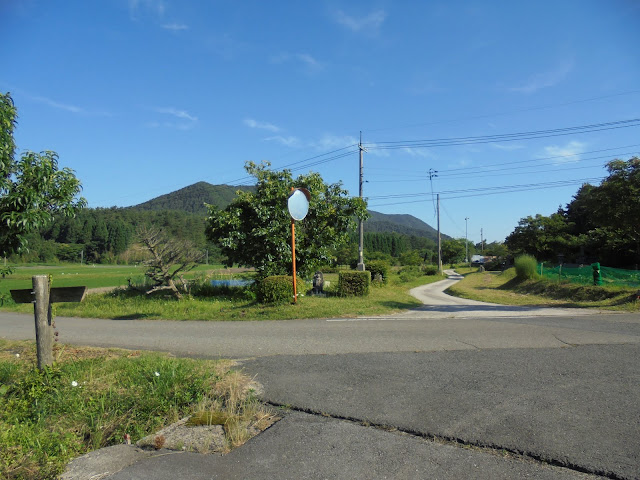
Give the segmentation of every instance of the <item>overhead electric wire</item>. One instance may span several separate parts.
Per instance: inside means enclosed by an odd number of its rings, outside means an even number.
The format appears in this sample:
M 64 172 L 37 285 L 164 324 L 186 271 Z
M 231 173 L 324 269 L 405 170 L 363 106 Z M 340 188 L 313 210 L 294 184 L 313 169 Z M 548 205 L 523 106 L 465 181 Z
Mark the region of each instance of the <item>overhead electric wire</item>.
M 382 150 L 397 149 L 426 148 L 440 146 L 452 146 L 501 142 L 541 138 L 546 138 L 573 134 L 578 133 L 590 133 L 598 131 L 608 130 L 640 126 L 640 118 L 610 122 L 554 129 L 482 136 L 477 136 L 431 139 L 392 141 L 369 142 L 364 144 L 369 149 L 378 149 Z
M 442 200 L 493 195 L 507 193 L 516 193 L 526 191 L 551 188 L 555 188 L 579 184 L 587 183 L 591 181 L 601 180 L 607 177 L 590 177 L 581 179 L 562 180 L 551 182 L 546 182 L 530 184 L 514 185 L 495 187 L 485 187 L 469 189 L 445 191 L 440 193 Z M 374 199 L 412 198 L 429 195 L 428 193 L 416 193 L 412 194 L 404 194 L 369 197 L 369 200 Z M 373 203 L 368 206 L 383 206 L 404 204 L 417 203 L 424 203 L 429 201 L 429 199 L 423 199 L 419 200 L 414 200 L 385 203 Z
M 514 110 L 506 112 L 500 112 L 491 114 L 477 115 L 463 118 L 442 120 L 391 127 L 362 130 L 367 133 L 374 132 L 385 131 L 403 128 L 409 128 L 459 122 L 463 121 L 474 120 L 510 115 L 518 113 L 555 108 L 598 100 L 615 97 L 640 93 L 640 90 L 633 90 L 631 91 L 623 92 L 584 99 L 576 100 L 553 105 L 545 105 L 536 107 L 532 107 Z

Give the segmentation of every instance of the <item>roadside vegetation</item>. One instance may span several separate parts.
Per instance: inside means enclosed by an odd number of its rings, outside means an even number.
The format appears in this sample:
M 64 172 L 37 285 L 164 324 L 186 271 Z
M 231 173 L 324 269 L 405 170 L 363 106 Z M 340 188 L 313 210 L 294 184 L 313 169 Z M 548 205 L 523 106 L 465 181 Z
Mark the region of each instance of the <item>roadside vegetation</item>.
M 573 284 L 566 281 L 556 281 L 536 276 L 535 271 L 531 272 L 530 262 L 522 268 L 522 278 L 517 275 L 516 268 L 507 269 L 503 272 L 483 272 L 467 273 L 464 279 L 449 288 L 446 293 L 465 298 L 487 302 L 509 305 L 592 308 L 602 308 L 629 311 L 640 311 L 640 302 L 637 298 L 639 288 L 616 286 L 597 286 Z
M 191 272 L 191 294 L 182 300 L 161 292 L 151 295 L 145 294 L 145 287 L 142 283 L 144 271 L 142 267 L 99 266 L 94 267 L 84 266 L 53 272 L 52 286 L 72 286 L 85 285 L 106 288 L 108 284 L 123 287 L 104 293 L 89 294 L 82 303 L 62 303 L 54 305 L 55 315 L 95 318 L 134 319 L 202 320 L 268 320 L 285 319 L 351 317 L 369 315 L 383 315 L 421 306 L 420 302 L 407 292 L 413 287 L 441 280 L 439 275 L 427 275 L 418 267 L 392 268 L 385 283 L 372 282 L 369 295 L 362 297 L 339 297 L 337 291 L 339 273 L 325 273 L 325 296 L 313 296 L 309 294 L 312 288 L 311 280 L 298 283 L 298 292 L 302 294 L 295 305 L 264 305 L 257 302 L 251 285 L 240 287 L 212 287 L 211 280 L 253 280 L 255 274 L 251 272 L 231 274 L 223 274 L 221 270 L 205 269 L 201 266 Z M 40 274 L 51 269 L 26 269 L 21 267 L 12 275 L 0 281 L 0 293 L 16 288 L 29 288 L 31 284 L 31 275 Z M 28 304 L 16 304 L 7 299 L 2 309 L 8 311 L 31 313 L 34 308 Z M 127 282 L 127 278 L 134 278 L 130 288 Z
M 251 379 L 233 370 L 230 361 L 178 359 L 163 354 L 115 349 L 63 346 L 56 346 L 54 366 L 39 371 L 36 367 L 34 342 L 12 342 L 0 340 L 0 478 L 11 480 L 35 480 L 56 478 L 72 458 L 101 447 L 124 443 L 127 434 L 132 443 L 186 416 L 210 419 L 208 423 L 223 424 L 226 450 L 240 445 L 257 432 L 265 429 L 277 419 L 257 400 Z

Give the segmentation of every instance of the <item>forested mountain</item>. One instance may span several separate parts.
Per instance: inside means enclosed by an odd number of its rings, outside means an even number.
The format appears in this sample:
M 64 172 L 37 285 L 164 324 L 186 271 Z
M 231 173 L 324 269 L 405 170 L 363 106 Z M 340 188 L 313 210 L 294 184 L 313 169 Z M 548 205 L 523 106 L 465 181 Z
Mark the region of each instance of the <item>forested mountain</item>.
M 145 210 L 175 210 L 206 215 L 205 203 L 214 205 L 220 208 L 226 207 L 233 199 L 238 190 L 252 191 L 254 187 L 222 185 L 213 185 L 206 182 L 200 182 L 155 198 L 130 208 Z M 369 210 L 371 217 L 365 223 L 365 231 L 374 233 L 385 232 L 395 232 L 410 236 L 425 237 L 437 240 L 437 231 L 431 226 L 411 215 L 393 214 L 385 214 Z M 442 234 L 443 239 L 451 238 Z
M 215 185 L 205 182 L 199 182 L 194 184 L 164 195 L 162 195 L 130 208 L 141 210 L 175 210 L 202 215 L 206 215 L 207 211 L 205 204 L 215 205 L 220 208 L 226 207 L 235 197 L 238 190 L 253 191 L 255 187 L 239 186 L 232 186 L 223 184 L 219 185 Z
M 215 261 L 220 252 L 217 246 L 207 241 L 205 234 L 206 208 L 205 203 L 223 208 L 231 202 L 238 190 L 252 190 L 254 187 L 240 187 L 225 185 L 213 185 L 203 181 L 132 207 L 120 208 L 98 208 L 81 210 L 74 218 L 59 217 L 53 223 L 28 237 L 29 250 L 20 257 L 15 256 L 11 261 L 52 261 L 57 260 L 111 263 L 116 262 L 135 262 L 140 260 L 140 252 L 130 248 L 136 244 L 136 228 L 141 225 L 150 225 L 161 229 L 172 237 L 189 240 L 198 248 L 208 251 L 211 260 Z M 427 224 L 410 215 L 387 215 L 371 211 L 371 217 L 365 224 L 365 251 L 382 253 L 395 257 L 416 249 L 422 256 L 426 250 L 433 250 L 437 236 L 436 231 Z M 354 247 L 357 256 L 357 233 L 353 232 L 351 244 L 345 252 L 345 258 L 354 256 Z

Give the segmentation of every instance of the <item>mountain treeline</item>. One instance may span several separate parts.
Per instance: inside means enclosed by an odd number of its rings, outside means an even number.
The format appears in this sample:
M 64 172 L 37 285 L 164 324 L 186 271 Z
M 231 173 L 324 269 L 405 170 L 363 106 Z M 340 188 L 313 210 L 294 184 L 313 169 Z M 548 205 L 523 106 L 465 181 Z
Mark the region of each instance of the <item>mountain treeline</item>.
M 598 186 L 583 184 L 565 209 L 560 207 L 557 212 L 549 216 L 538 215 L 522 218 L 516 228 L 507 238 L 505 243 L 512 252 L 530 254 L 540 261 L 575 263 L 591 263 L 597 261 L 610 267 L 635 268 L 640 264 L 640 158 L 634 157 L 626 161 L 614 160 L 606 164 L 609 175 Z

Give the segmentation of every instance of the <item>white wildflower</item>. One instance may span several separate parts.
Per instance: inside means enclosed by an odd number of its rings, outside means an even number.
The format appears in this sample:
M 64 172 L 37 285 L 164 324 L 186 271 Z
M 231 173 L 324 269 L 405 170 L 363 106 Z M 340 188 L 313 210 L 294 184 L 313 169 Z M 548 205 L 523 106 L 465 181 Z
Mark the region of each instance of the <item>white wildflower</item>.
M 20 358 L 20 354 L 18 353 L 15 354 L 16 358 Z
M 71 382 L 71 386 L 73 387 L 77 387 L 78 385 L 77 380 L 76 382 L 75 380 Z
M 156 371 L 155 374 L 156 377 L 159 377 L 160 375 L 160 373 Z

